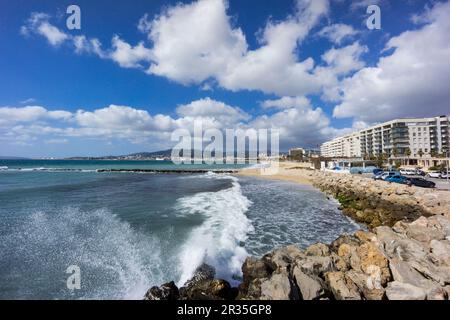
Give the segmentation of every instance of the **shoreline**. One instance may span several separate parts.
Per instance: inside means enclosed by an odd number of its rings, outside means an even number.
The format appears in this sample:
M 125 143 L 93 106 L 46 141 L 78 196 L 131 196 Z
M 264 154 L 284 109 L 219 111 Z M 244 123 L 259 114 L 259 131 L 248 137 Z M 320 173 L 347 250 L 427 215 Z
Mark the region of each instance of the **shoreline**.
M 266 170 L 270 170 L 270 167 L 266 169 L 256 168 L 245 168 L 241 169 L 233 174 L 238 177 L 241 176 L 252 177 L 270 180 L 276 180 L 292 182 L 305 185 L 313 185 L 313 181 L 312 176 L 305 170 L 310 170 L 308 166 L 302 163 L 288 162 L 280 162 L 279 165 L 278 172 L 275 174 L 261 174 Z
M 386 183 L 352 175 L 346 176 L 309 170 L 296 163 L 280 163 L 279 171 L 273 175 L 263 175 L 260 168 L 243 169 L 233 175 L 294 182 L 312 186 L 338 200 L 345 215 L 357 222 L 362 222 L 368 227 L 368 231 L 357 231 L 351 235 L 345 233 L 329 244 L 316 243 L 303 250 L 295 245 L 288 245 L 271 251 L 260 258 L 248 257 L 242 266 L 243 279 L 239 286 L 234 288 L 225 280 L 215 278 L 214 267 L 201 265 L 196 271 L 193 278 L 180 288 L 172 282 L 150 288 L 145 296 L 144 300 L 446 300 L 450 299 L 450 201 L 439 191 Z

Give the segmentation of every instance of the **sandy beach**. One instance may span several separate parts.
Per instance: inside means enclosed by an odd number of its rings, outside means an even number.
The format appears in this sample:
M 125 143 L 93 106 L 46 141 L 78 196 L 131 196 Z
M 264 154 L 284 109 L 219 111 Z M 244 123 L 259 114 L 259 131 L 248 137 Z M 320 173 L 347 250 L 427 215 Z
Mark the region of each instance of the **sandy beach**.
M 311 185 L 312 183 L 311 177 L 308 170 L 305 170 L 309 168 L 309 163 L 285 162 L 279 162 L 278 170 L 271 174 L 274 169 L 273 165 L 269 168 L 265 169 L 255 168 L 243 169 L 236 173 L 237 176 L 249 176 L 272 180 L 280 180 L 294 182 L 301 184 Z

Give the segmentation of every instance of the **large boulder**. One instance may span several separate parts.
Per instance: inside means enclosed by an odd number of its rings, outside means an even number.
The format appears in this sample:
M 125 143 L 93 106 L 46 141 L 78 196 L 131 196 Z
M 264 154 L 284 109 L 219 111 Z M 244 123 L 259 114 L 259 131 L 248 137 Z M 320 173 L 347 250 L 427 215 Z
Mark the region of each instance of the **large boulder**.
M 193 283 L 187 287 L 180 289 L 180 295 L 183 300 L 234 300 L 238 293 L 236 288 L 231 288 L 230 284 L 226 281 L 221 279 L 216 279 L 212 280 L 203 280 Z
M 144 300 L 168 300 L 172 301 L 174 300 L 178 300 L 180 296 L 179 291 L 177 287 L 173 281 L 172 282 L 166 283 L 162 285 L 159 287 L 155 286 L 149 289 L 145 295 Z
M 356 285 L 349 278 L 345 276 L 345 273 L 341 272 L 329 272 L 325 274 L 325 280 L 327 284 L 335 299 L 340 300 L 361 300 L 361 296 Z
M 291 296 L 291 285 L 287 274 L 283 273 L 277 273 L 272 275 L 270 279 L 267 279 L 261 282 L 261 293 L 260 300 L 290 300 Z
M 301 271 L 301 269 L 297 266 L 295 266 L 292 272 L 294 281 L 298 288 L 300 292 L 300 298 L 304 300 L 314 300 L 319 298 L 324 295 L 325 291 L 324 291 L 322 282 L 319 278 L 310 276 Z
M 386 289 L 386 295 L 389 300 L 425 300 L 426 296 L 426 292 L 422 289 L 413 285 L 407 283 L 403 283 L 396 281 L 394 281 L 389 283 Z

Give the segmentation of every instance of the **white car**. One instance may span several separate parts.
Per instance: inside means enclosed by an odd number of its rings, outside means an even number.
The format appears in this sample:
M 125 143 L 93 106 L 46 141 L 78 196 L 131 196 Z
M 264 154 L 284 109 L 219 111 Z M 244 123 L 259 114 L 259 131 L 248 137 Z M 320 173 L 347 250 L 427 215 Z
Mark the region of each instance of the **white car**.
M 428 172 L 427 176 L 433 178 L 439 178 L 441 177 L 441 173 L 439 172 Z
M 446 173 L 441 173 L 441 174 L 440 178 L 443 179 L 450 179 L 450 172 Z
M 406 168 L 407 169 L 401 169 L 400 172 L 402 175 L 416 175 L 417 173 L 416 169 Z

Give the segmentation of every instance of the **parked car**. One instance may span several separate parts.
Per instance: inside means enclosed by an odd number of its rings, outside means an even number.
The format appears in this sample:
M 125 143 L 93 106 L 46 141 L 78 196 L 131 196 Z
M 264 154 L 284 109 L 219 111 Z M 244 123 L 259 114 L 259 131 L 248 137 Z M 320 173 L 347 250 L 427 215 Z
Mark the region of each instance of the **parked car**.
M 427 173 L 427 177 L 434 178 L 439 178 L 441 177 L 441 173 L 436 171 L 431 171 Z
M 440 177 L 441 179 L 445 179 L 449 178 L 450 180 L 450 172 L 446 173 L 448 172 L 444 172 L 443 174 L 442 172 Z
M 382 180 L 386 180 L 389 176 L 390 177 L 398 175 L 401 175 L 400 172 L 396 171 L 387 171 L 389 172 L 384 172 L 381 178 Z
M 407 180 L 407 184 L 410 185 L 427 188 L 435 188 L 435 183 L 431 181 L 426 180 L 422 178 L 408 178 Z
M 426 174 L 423 170 L 419 169 L 417 169 L 416 172 L 416 174 L 422 176 L 426 176 Z
M 417 170 L 412 168 L 403 168 L 405 169 L 401 169 L 400 172 L 403 175 L 415 175 L 417 174 Z
M 407 184 L 409 179 L 404 176 L 400 175 L 396 174 L 398 175 L 393 175 L 386 178 L 385 181 L 395 183 L 403 184 Z
M 375 180 L 382 180 L 382 178 L 385 173 L 386 172 L 380 171 L 382 172 L 379 172 L 373 175 L 375 176 L 371 177 Z
M 378 169 L 374 169 L 373 171 L 373 174 L 376 175 L 380 174 L 384 172 L 382 169 L 376 168 Z

